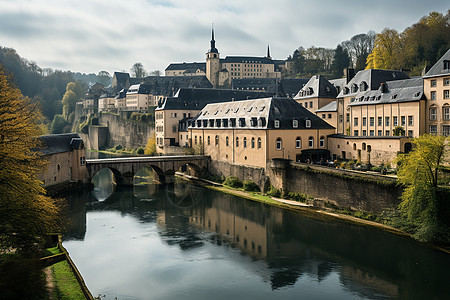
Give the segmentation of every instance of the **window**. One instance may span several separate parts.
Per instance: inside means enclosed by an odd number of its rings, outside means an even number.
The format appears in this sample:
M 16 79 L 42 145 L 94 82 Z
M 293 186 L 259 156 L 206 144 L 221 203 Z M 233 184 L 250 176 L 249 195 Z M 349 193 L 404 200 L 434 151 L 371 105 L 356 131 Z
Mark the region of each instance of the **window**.
M 247 148 L 247 138 L 245 137 L 244 136 L 243 143 L 244 148 Z
M 432 87 L 436 87 L 437 86 L 437 82 L 435 79 L 430 81 L 430 86 Z
M 308 102 L 305 102 L 304 107 L 307 108 L 308 108 Z
M 178 126 L 174 125 L 172 127 L 172 132 L 175 133 L 177 132 L 177 127 Z
M 444 105 L 443 108 L 443 120 L 450 120 L 450 106 L 448 105 Z
M 374 136 L 374 130 L 370 130 L 369 133 L 370 136 Z
M 251 148 L 254 149 L 255 147 L 255 139 L 256 138 L 252 137 L 251 142 Z
M 293 121 L 292 125 L 293 123 L 293 128 L 298 128 L 298 120 L 297 119 L 293 119 L 292 123 Z
M 80 157 L 80 165 L 83 166 L 86 164 L 86 158 L 84 157 Z
M 450 90 L 444 90 L 443 93 L 443 98 L 445 99 L 449 99 L 450 97 Z
M 226 140 L 226 147 L 230 146 L 229 145 L 229 138 L 227 135 Z
M 431 107 L 429 113 L 429 119 L 432 120 L 436 120 L 437 111 L 436 107 Z
M 393 126 L 397 126 L 398 124 L 398 118 L 399 117 L 395 116 L 393 118 Z
M 367 136 L 367 131 L 365 130 L 363 130 L 362 133 L 363 136 Z
M 322 118 L 325 119 L 326 118 L 326 114 L 322 114 Z
M 390 126 L 390 117 L 385 117 L 385 126 Z
M 236 137 L 236 146 L 238 149 L 239 145 L 239 139 L 240 138 Z
M 199 140 L 199 144 L 202 144 L 202 137 L 200 135 Z
M 369 124 L 372 128 L 374 125 L 374 117 L 370 117 L 369 120 Z
M 308 140 L 308 144 L 309 148 L 313 148 L 314 146 L 314 137 L 310 136 Z
M 350 115 L 348 112 L 346 115 L 346 122 L 350 122 Z
M 443 79 L 444 84 L 442 85 L 446 86 L 449 86 L 450 84 L 450 77 L 446 78 Z
M 61 166 L 58 162 L 57 167 L 58 174 L 60 172 Z M 81 165 L 81 160 L 80 163 Z
M 282 140 L 281 138 L 277 138 L 276 141 L 276 150 L 282 150 Z
M 354 130 L 354 136 L 358 136 L 359 135 L 359 131 L 358 130 Z
M 432 134 L 437 134 L 437 125 L 430 125 L 429 128 L 429 133 Z
M 378 130 L 378 131 L 377 135 L 380 136 L 382 136 L 382 130 Z
M 408 126 L 413 126 L 414 124 L 414 120 L 413 116 L 408 116 Z
M 207 139 L 207 145 L 210 145 L 210 136 L 208 136 Z
M 218 146 L 219 144 L 219 137 L 217 134 L 215 137 L 215 146 Z
M 390 131 L 388 130 L 385 131 L 385 136 L 390 136 Z
M 413 137 L 413 130 L 408 130 L 408 137 Z
M 297 149 L 301 148 L 301 139 L 302 138 L 298 137 L 296 139 L 296 147 Z
M 275 128 L 279 128 L 280 126 L 280 122 L 278 119 L 274 121 L 274 126 Z
M 431 91 L 431 100 L 436 100 L 436 91 Z
M 311 120 L 307 119 L 306 121 L 305 119 L 305 126 L 306 128 L 310 128 L 311 126 Z
M 356 116 L 354 119 L 354 126 L 358 126 L 358 119 Z
M 378 126 L 382 126 L 382 117 L 378 117 Z
M 322 135 L 319 140 L 319 146 L 322 148 L 326 147 L 325 146 L 325 139 Z
M 257 144 L 258 149 L 261 149 L 261 143 L 262 145 L 261 140 L 261 139 L 259 136 Z
M 442 132 L 443 135 L 446 136 L 450 136 L 450 126 L 447 125 L 443 125 L 442 128 L 443 131 Z
M 367 120 L 366 116 L 365 118 L 364 116 L 362 119 L 362 125 L 365 126 L 366 126 Z
M 332 118 L 332 114 L 328 114 L 328 118 L 331 119 Z
M 405 116 L 401 116 L 401 126 L 405 126 L 406 124 L 406 117 Z
M 343 116 L 341 115 L 339 115 L 339 123 L 342 123 L 343 121 Z
M 309 107 L 312 108 L 313 108 L 313 102 L 311 100 L 309 103 Z

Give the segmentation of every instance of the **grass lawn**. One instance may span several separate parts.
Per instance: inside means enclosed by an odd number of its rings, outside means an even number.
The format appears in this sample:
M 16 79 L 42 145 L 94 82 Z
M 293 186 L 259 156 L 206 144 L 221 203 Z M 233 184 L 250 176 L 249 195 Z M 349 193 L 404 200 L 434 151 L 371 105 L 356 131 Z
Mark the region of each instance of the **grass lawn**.
M 51 266 L 55 288 L 55 295 L 56 299 L 68 300 L 69 299 L 86 299 L 74 274 L 68 262 L 65 260 L 60 262 L 56 263 Z

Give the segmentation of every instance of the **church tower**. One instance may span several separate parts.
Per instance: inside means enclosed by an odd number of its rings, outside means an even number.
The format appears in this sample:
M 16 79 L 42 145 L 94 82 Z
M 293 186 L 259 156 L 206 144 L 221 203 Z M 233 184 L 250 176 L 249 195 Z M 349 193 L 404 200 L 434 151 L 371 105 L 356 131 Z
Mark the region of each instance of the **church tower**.
M 211 83 L 214 87 L 217 87 L 219 83 L 219 79 L 220 63 L 219 53 L 216 47 L 215 48 L 214 32 L 214 28 L 212 28 L 212 38 L 210 42 L 211 46 L 209 50 L 206 54 L 206 76 L 207 78 Z

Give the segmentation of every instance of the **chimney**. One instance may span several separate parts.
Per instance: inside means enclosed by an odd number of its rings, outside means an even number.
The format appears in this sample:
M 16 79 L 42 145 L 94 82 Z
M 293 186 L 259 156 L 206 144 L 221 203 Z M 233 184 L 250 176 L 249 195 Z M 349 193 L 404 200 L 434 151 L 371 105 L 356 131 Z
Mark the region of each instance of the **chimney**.
M 344 76 L 346 79 L 346 83 L 350 83 L 349 82 L 355 75 L 355 69 L 351 68 L 345 68 L 344 71 Z
M 379 89 L 382 93 L 388 92 L 387 91 L 387 87 L 385 83 L 381 83 Z

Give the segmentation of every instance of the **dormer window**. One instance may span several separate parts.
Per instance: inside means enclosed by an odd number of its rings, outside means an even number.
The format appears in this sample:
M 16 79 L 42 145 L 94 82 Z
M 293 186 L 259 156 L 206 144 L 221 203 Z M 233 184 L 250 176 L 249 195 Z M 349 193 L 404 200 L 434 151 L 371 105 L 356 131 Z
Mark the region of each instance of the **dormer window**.
M 203 127 L 208 127 L 208 120 L 203 120 Z
M 209 122 L 209 127 L 214 127 L 214 119 L 210 119 Z
M 236 119 L 234 118 L 232 118 L 230 119 L 231 127 L 235 127 L 236 125 Z
M 292 122 L 293 129 L 294 128 L 298 128 L 298 120 L 297 119 L 293 119 Z
M 228 119 L 223 119 L 223 121 L 222 119 L 223 127 L 228 127 Z
M 367 83 L 364 81 L 363 80 L 360 84 L 360 91 L 366 91 L 368 87 Z
M 443 63 L 443 69 L 445 70 L 449 70 L 450 68 L 450 61 L 448 60 L 444 60 Z
M 279 128 L 280 126 L 280 122 L 277 118 L 275 121 L 274 119 L 274 128 Z
M 239 126 L 241 127 L 245 127 L 245 122 L 246 124 L 245 119 L 246 118 L 240 118 L 239 121 Z
M 305 122 L 305 126 L 306 128 L 310 128 L 311 126 L 311 120 L 310 119 L 306 119 Z
M 349 93 L 349 88 L 347 87 L 345 87 L 343 91 L 344 96 L 345 95 Z
M 395 94 L 391 96 L 391 99 L 396 99 L 397 98 L 397 94 Z
M 351 87 L 351 92 L 354 93 L 358 91 L 358 86 L 355 84 L 354 83 Z
M 216 127 L 221 127 L 221 119 L 216 119 Z

